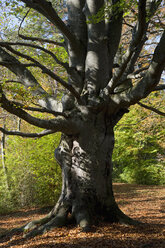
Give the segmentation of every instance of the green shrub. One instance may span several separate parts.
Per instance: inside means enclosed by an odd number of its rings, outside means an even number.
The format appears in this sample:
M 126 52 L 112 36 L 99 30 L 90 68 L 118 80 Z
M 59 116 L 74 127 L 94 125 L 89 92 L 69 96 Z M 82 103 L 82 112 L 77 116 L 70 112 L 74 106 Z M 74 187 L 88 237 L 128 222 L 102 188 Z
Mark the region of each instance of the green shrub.
M 155 184 L 153 185 L 165 184 L 165 168 L 164 151 L 164 147 L 165 127 L 162 120 L 162 117 L 153 115 L 148 117 L 148 112 L 143 111 L 138 107 L 133 106 L 129 113 L 125 115 L 123 119 L 122 118 L 115 130 L 115 135 L 116 139 L 114 152 L 113 157 L 114 170 L 113 171 L 113 177 L 115 182 L 121 182 L 143 184 Z
M 61 170 L 59 166 L 56 162 L 54 157 L 54 153 L 55 147 L 57 147 L 59 142 L 60 134 L 55 134 L 37 139 L 24 139 L 20 137 L 9 137 L 7 141 L 6 152 L 6 165 L 8 169 L 9 191 L 8 193 L 1 180 L 0 187 L 0 207 L 1 211 L 7 207 L 9 209 L 17 207 L 31 206 L 50 205 L 54 204 L 58 197 L 61 187 Z M 1 170 L 0 178 L 3 179 L 3 173 Z

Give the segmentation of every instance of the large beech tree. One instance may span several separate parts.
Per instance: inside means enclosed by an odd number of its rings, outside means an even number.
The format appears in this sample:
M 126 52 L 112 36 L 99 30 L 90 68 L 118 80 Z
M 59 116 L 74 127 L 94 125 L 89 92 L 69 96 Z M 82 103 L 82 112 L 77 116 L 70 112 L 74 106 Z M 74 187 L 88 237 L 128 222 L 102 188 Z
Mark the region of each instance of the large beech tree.
M 53 227 L 65 225 L 69 221 L 75 221 L 84 231 L 88 231 L 90 227 L 95 221 L 100 219 L 112 222 L 131 224 L 138 223 L 127 216 L 120 210 L 114 198 L 112 186 L 112 154 L 114 146 L 114 127 L 128 110 L 131 105 L 138 103 L 141 99 L 145 98 L 153 91 L 165 89 L 165 85 L 159 83 L 165 66 L 165 35 L 163 19 L 163 1 L 157 0 L 142 0 L 136 1 L 114 0 L 67 0 L 67 11 L 64 18 L 60 18 L 52 1 L 42 0 L 21 0 L 16 2 L 25 4 L 23 8 L 30 8 L 46 18 L 50 22 L 51 26 L 55 26 L 64 37 L 64 42 L 60 42 L 62 36 L 57 36 L 57 40 L 46 39 L 23 35 L 19 32 L 19 38 L 23 40 L 6 42 L 4 40 L 0 42 L 0 65 L 7 68 L 15 75 L 13 85 L 17 81 L 23 85 L 36 100 L 37 106 L 32 102 L 27 105 L 19 101 L 15 101 L 2 84 L 0 97 L 1 107 L 6 111 L 17 116 L 30 124 L 45 129 L 40 133 L 25 133 L 0 129 L 3 133 L 28 137 L 39 137 L 52 133 L 61 132 L 62 134 L 59 146 L 55 151 L 55 156 L 61 167 L 63 183 L 60 198 L 50 213 L 43 219 L 30 222 L 19 230 L 27 230 L 27 236 L 39 234 Z M 54 80 L 65 89 L 61 101 L 57 99 L 55 94 L 48 92 L 35 75 L 33 68 L 39 68 L 41 73 Z M 52 57 L 56 64 L 64 68 L 68 75 L 69 80 L 65 81 L 63 76 L 50 69 L 46 62 L 42 63 L 40 59 L 41 52 Z M 52 50 L 48 50 L 48 44 L 65 47 L 68 55 L 68 63 L 61 61 Z M 51 117 L 44 119 L 33 116 L 33 111 L 49 113 Z M 25 50 L 18 49 L 18 47 L 33 48 L 38 54 L 38 58 L 32 56 Z M 141 103 L 145 108 L 147 105 Z M 160 110 L 160 114 L 165 115 Z

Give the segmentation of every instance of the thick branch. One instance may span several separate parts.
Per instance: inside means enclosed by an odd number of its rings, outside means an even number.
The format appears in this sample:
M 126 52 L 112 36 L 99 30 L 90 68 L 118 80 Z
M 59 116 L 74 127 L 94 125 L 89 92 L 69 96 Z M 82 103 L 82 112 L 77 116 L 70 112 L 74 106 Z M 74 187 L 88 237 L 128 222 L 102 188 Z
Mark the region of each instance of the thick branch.
M 68 14 L 68 18 L 67 22 L 69 26 L 71 31 L 75 34 L 76 38 L 81 42 L 82 46 L 79 46 L 79 50 L 78 53 L 74 51 L 73 52 L 72 45 L 70 48 L 70 44 L 68 47 L 69 59 L 70 66 L 76 68 L 79 72 L 83 73 L 85 69 L 86 49 L 87 41 L 87 28 L 85 16 L 83 12 L 83 9 L 85 4 L 85 0 L 68 0 L 67 2 Z
M 139 0 L 138 7 L 138 17 L 137 30 L 133 36 L 133 38 L 131 46 L 135 47 L 137 46 L 139 42 L 142 38 L 144 34 L 146 25 L 146 0 Z
M 109 54 L 110 62 L 110 66 L 111 70 L 112 70 L 114 58 L 118 49 L 120 41 L 122 29 L 123 11 L 121 8 L 117 7 L 118 3 L 120 3 L 120 0 L 113 0 L 112 3 L 112 12 L 110 18 L 107 22 L 107 28 L 108 38 L 109 44 L 108 42 L 109 50 L 110 56 Z M 109 1 L 106 0 L 107 6 Z
M 74 33 L 76 37 L 82 45 L 80 46 L 79 47 L 79 51 L 77 51 L 73 50 L 71 45 L 67 44 L 69 59 L 69 65 L 71 69 L 72 67 L 72 72 L 70 73 L 69 82 L 69 83 L 73 85 L 78 92 L 81 93 L 84 84 L 85 70 L 86 53 L 87 39 L 87 26 L 85 16 L 83 12 L 84 4 L 85 4 L 85 0 L 68 0 L 67 2 L 68 14 L 68 18 L 67 23 L 69 26 L 70 30 Z
M 98 13 L 98 11 L 104 7 L 104 0 L 97 1 L 93 0 L 86 0 L 85 15 L 86 15 L 88 32 L 88 42 L 86 60 L 85 74 L 87 86 L 87 90 L 89 97 L 89 102 L 93 102 L 97 101 L 96 96 L 98 96 L 101 88 L 102 90 L 107 84 L 109 80 L 109 77 L 111 72 L 109 66 L 109 54 L 107 40 L 107 27 L 104 20 L 99 21 L 101 22 L 95 23 L 92 19 L 94 15 L 95 17 Z
M 62 116 L 66 118 L 67 118 L 67 115 L 64 113 L 50 110 L 46 108 L 39 108 L 27 106 L 21 103 L 13 101 L 10 102 L 15 105 L 17 107 L 27 110 L 35 112 L 46 113 L 53 114 L 55 116 Z
M 23 109 L 19 108 L 12 103 L 12 102 L 7 99 L 3 93 L 1 93 L 0 104 L 1 102 L 1 107 L 6 110 L 6 111 L 19 117 L 24 120 L 30 124 L 43 128 L 49 128 L 50 130 L 49 121 L 39 119 L 32 116 L 25 111 Z
M 140 106 L 152 111 L 160 115 L 165 116 L 165 112 L 163 112 L 151 106 L 149 106 L 139 102 L 138 105 L 140 105 Z
M 32 1 L 26 0 L 20 0 L 25 3 L 26 3 L 26 6 L 34 9 L 43 15 L 53 24 L 58 28 L 69 41 L 73 49 L 78 49 L 79 45 L 80 45 L 74 34 L 71 32 L 70 31 L 66 25 L 61 19 L 58 15 L 54 8 L 52 6 L 51 2 L 49 2 L 45 0 L 30 0 Z
M 54 131 L 50 130 L 45 130 L 39 133 L 25 133 L 17 131 L 9 131 L 1 127 L 0 126 L 0 131 L 5 134 L 7 135 L 11 135 L 16 136 L 14 135 L 28 138 L 39 138 L 44 136 L 47 135 L 54 133 Z
M 154 91 L 165 90 L 165 84 L 161 84 L 155 87 Z

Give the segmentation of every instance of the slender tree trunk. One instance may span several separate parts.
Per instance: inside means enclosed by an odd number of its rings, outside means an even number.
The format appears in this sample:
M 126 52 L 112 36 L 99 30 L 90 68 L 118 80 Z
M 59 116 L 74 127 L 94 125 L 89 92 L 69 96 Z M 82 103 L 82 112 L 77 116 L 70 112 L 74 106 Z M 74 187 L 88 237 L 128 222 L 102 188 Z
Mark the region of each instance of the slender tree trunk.
M 17 121 L 17 131 L 20 131 L 21 129 L 21 118 L 18 118 Z
M 2 132 L 1 139 L 1 151 L 2 165 L 4 173 L 5 181 L 7 190 L 9 189 L 8 178 L 7 172 L 7 168 L 5 162 L 5 136 L 7 136 L 3 133 Z M 3 127 L 5 130 L 5 126 L 6 126 L 4 123 Z

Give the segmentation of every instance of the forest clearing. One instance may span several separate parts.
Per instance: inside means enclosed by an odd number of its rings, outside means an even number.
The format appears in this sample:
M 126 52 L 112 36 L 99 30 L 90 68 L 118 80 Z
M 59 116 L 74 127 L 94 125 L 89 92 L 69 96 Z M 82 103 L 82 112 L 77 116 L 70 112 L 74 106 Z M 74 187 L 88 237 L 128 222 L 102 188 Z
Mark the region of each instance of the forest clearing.
M 114 188 L 116 199 L 123 212 L 145 224 L 137 226 L 129 226 L 118 224 L 98 223 L 98 226 L 93 226 L 93 232 L 85 233 L 80 231 L 79 227 L 67 226 L 69 227 L 57 228 L 52 230 L 40 236 L 30 239 L 25 239 L 20 235 L 15 235 L 12 237 L 1 238 L 0 243 L 0 248 L 8 248 L 6 247 L 15 248 L 35 248 L 54 247 L 58 248 L 65 247 L 73 248 L 92 247 L 99 248 L 97 247 L 110 248 L 152 248 L 165 248 L 165 186 L 143 186 L 139 185 L 115 183 Z M 49 208 L 45 208 L 41 209 L 33 209 L 21 210 L 18 212 L 5 215 L 0 217 L 0 231 L 1 233 L 8 229 L 11 229 L 25 224 L 32 219 L 37 219 L 43 217 L 49 210 Z

